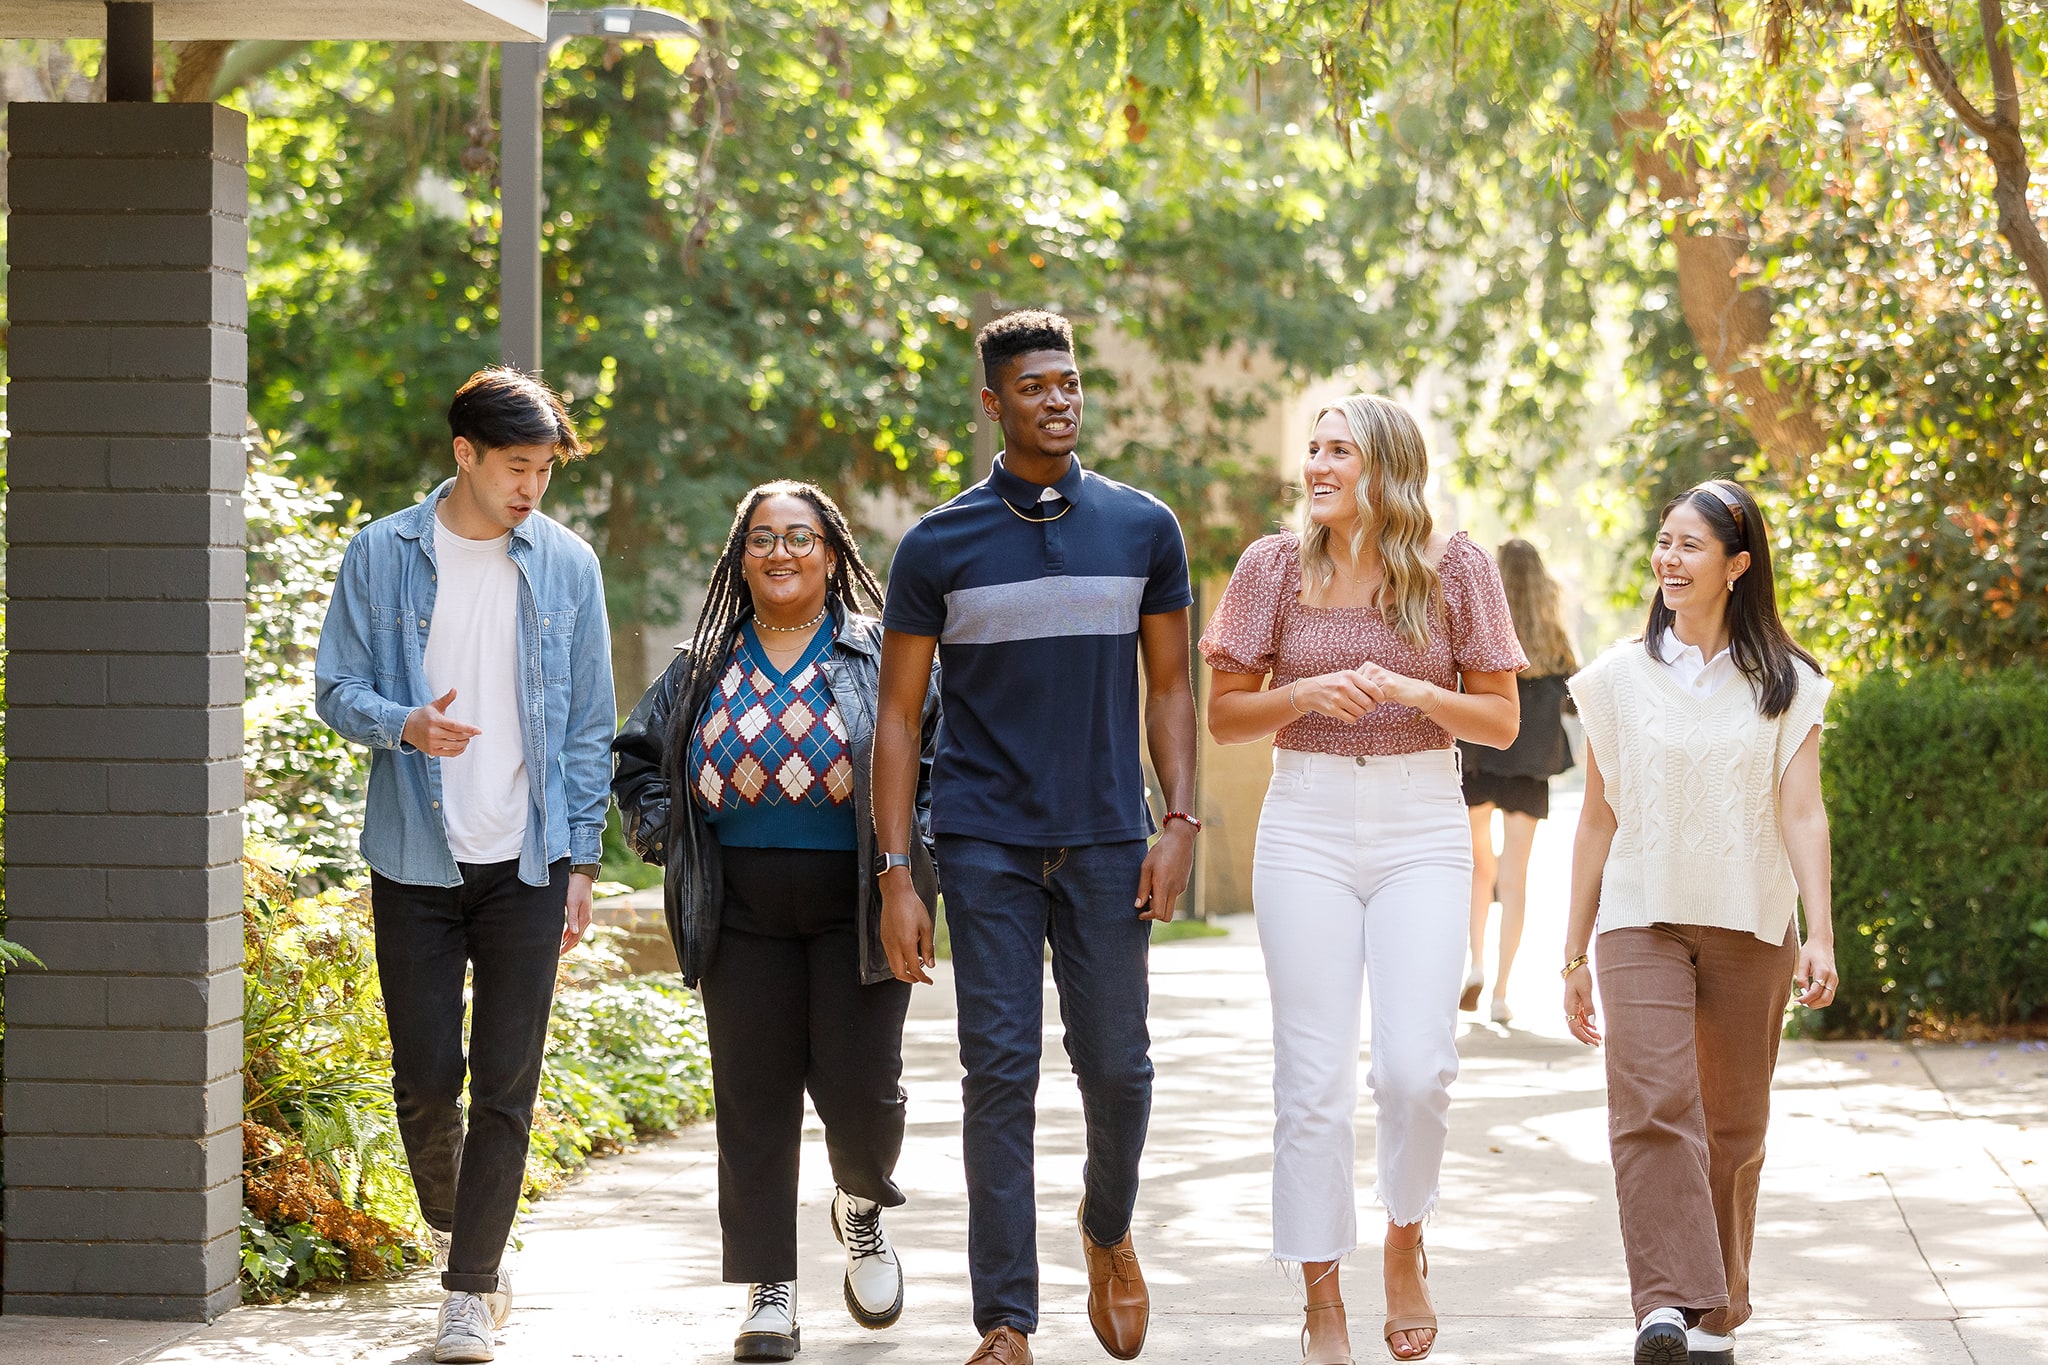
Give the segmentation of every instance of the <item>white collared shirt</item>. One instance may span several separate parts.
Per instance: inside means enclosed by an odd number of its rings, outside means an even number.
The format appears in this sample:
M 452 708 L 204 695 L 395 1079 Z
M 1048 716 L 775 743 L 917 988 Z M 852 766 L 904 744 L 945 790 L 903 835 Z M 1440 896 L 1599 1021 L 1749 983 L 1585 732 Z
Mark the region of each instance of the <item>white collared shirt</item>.
M 1692 696 L 1702 699 L 1711 697 L 1726 684 L 1741 677 L 1730 650 L 1725 648 L 1710 660 L 1706 659 L 1701 648 L 1682 642 L 1673 630 L 1667 629 L 1662 640 L 1661 660 L 1674 674 L 1677 682 Z

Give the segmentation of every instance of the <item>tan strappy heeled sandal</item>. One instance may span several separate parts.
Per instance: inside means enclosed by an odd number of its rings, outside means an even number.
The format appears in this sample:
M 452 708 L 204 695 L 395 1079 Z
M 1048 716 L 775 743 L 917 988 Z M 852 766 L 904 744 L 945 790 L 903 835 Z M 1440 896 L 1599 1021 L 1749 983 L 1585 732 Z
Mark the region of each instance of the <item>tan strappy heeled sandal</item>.
M 1393 1359 L 1403 1362 L 1414 1362 L 1426 1359 L 1432 1351 L 1439 1326 L 1438 1319 L 1433 1312 L 1388 1317 L 1384 1323 L 1383 1336 Z M 1432 1333 L 1429 1344 L 1413 1355 L 1402 1355 L 1395 1348 L 1393 1339 L 1398 1333 L 1425 1331 Z M 1427 1257 L 1425 1248 L 1418 1242 L 1413 1248 L 1406 1248 L 1388 1245 L 1383 1247 L 1384 1252 L 1419 1261 L 1420 1279 L 1427 1299 Z
M 1302 1365 L 1355 1365 L 1355 1357 L 1348 1351 L 1320 1353 L 1312 1355 L 1309 1348 L 1310 1332 L 1305 1322 L 1302 1332 L 1301 1343 L 1303 1355 Z M 1305 1306 L 1305 1316 L 1315 1312 L 1334 1309 L 1342 1314 L 1343 1306 L 1341 1299 L 1322 1303 L 1310 1303 Z

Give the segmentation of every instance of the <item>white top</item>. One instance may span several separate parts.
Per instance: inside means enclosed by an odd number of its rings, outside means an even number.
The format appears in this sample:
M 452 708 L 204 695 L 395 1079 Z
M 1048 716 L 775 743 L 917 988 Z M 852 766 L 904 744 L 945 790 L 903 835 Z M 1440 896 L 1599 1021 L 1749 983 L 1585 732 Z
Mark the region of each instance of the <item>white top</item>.
M 458 693 L 448 712 L 451 718 L 481 728 L 462 755 L 438 759 L 441 783 L 441 809 L 451 854 L 457 862 L 487 864 L 518 859 L 522 853 L 530 803 L 520 699 L 518 646 L 519 572 L 508 553 L 510 534 L 489 540 L 468 540 L 453 533 L 435 516 L 436 604 L 424 654 L 425 677 L 437 700 L 452 688 Z
M 1666 630 L 1661 647 L 1661 657 L 1690 695 L 1702 699 L 1710 697 L 1727 683 L 1741 678 L 1742 674 L 1732 658 L 1732 649 L 1726 647 L 1709 661 L 1698 646 L 1685 644 L 1673 630 Z
M 1568 683 L 1618 824 L 1601 879 L 1598 931 L 1660 923 L 1704 925 L 1745 931 L 1772 945 L 1783 943 L 1797 905 L 1797 890 L 1783 841 L 1778 807 L 1781 779 L 1800 746 L 1822 720 L 1831 683 L 1800 663 L 1798 691 L 1785 714 L 1764 718 L 1746 678 L 1698 696 L 1679 671 L 1653 661 L 1640 642 L 1627 642 L 1607 650 Z

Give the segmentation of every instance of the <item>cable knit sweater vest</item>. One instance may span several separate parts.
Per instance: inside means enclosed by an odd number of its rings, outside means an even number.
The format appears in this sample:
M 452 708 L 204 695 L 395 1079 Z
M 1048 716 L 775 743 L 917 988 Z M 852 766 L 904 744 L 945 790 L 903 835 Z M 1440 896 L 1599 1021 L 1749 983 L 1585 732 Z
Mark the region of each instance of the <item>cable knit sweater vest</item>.
M 1618 824 L 1602 876 L 1598 931 L 1663 922 L 1710 926 L 1749 932 L 1770 945 L 1783 942 L 1798 899 L 1778 816 L 1779 784 L 1796 751 L 1822 718 L 1831 684 L 1801 664 L 1799 690 L 1785 714 L 1766 719 L 1747 681 L 1732 681 L 1705 699 L 1690 696 L 1638 640 L 1613 647 L 1571 679 L 1569 684 Z

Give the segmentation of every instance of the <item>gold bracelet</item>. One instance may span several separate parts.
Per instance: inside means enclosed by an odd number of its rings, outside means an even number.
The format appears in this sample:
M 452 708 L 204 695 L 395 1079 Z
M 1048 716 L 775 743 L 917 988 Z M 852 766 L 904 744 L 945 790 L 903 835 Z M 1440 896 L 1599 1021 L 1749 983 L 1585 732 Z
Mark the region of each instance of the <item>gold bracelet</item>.
M 1582 953 L 1571 960 L 1563 967 L 1560 973 L 1561 978 L 1568 980 L 1573 973 L 1588 964 L 1589 958 L 1587 954 Z
M 1435 685 L 1424 683 L 1429 690 L 1430 706 L 1420 713 L 1426 718 L 1433 717 L 1440 708 L 1442 690 Z
M 1302 711 L 1295 698 L 1295 690 L 1298 686 L 1300 679 L 1296 679 L 1290 684 L 1289 695 L 1290 706 L 1295 710 L 1298 716 L 1305 716 L 1310 713 Z

